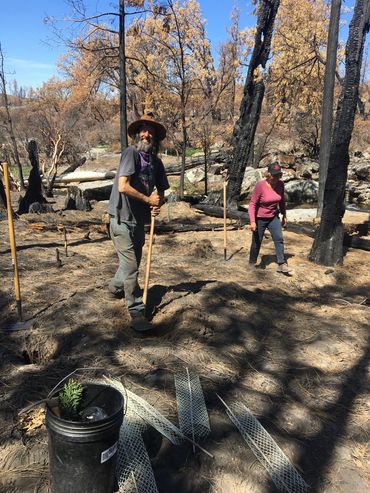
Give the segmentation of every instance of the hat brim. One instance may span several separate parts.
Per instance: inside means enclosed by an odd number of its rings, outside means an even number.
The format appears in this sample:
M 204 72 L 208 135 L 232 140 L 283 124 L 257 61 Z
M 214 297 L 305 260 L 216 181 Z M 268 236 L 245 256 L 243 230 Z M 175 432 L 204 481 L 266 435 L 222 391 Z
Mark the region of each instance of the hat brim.
M 145 124 L 151 125 L 155 130 L 156 136 L 156 138 L 160 141 L 164 140 L 166 136 L 166 131 L 165 127 L 161 124 L 157 122 L 147 119 L 142 118 L 142 119 L 133 122 L 129 125 L 127 130 L 128 134 L 131 138 L 134 138 L 135 136 L 139 131 L 140 127 L 144 125 Z

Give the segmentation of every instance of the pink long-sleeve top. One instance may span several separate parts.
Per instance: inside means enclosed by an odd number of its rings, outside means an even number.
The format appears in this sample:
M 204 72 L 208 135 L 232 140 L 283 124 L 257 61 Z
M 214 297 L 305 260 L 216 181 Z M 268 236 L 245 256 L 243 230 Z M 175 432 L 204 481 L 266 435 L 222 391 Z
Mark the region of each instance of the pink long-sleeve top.
M 248 210 L 250 222 L 256 222 L 256 218 L 272 218 L 280 211 L 284 216 L 286 213 L 286 207 L 284 193 L 284 181 L 279 180 L 274 188 L 271 187 L 266 180 L 261 180 L 256 184 L 251 197 Z

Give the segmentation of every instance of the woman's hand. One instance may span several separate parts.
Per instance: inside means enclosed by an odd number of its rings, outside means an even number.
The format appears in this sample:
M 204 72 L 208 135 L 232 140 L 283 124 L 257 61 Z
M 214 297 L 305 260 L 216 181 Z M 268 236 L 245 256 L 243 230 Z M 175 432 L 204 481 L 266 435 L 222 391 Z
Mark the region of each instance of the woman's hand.
M 255 222 L 251 222 L 250 225 L 251 232 L 252 230 L 253 232 L 256 231 L 257 227 Z
M 281 219 L 281 223 L 283 228 L 286 228 L 287 226 L 287 219 L 285 215 L 283 215 Z

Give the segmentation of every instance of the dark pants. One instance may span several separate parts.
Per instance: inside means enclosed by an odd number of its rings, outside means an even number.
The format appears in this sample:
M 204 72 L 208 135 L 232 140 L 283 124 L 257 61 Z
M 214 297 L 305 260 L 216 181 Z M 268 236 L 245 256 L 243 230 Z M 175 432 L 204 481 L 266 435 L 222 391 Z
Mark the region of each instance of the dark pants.
M 284 245 L 281 222 L 278 215 L 273 218 L 257 218 L 256 223 L 257 227 L 256 231 L 253 232 L 252 241 L 250 252 L 249 263 L 256 263 L 259 253 L 264 234 L 266 228 L 270 231 L 272 238 L 274 242 L 276 255 L 278 264 L 282 264 L 285 263 L 284 249 Z
M 110 291 L 114 294 L 119 294 L 123 292 L 126 300 L 128 309 L 131 315 L 144 311 L 145 307 L 142 301 L 142 293 L 138 281 L 138 276 L 142 253 L 142 249 L 145 242 L 145 238 L 144 225 L 125 222 L 118 223 L 115 218 L 111 218 L 110 223 L 110 234 L 119 259 L 119 266 L 114 276 L 109 285 Z

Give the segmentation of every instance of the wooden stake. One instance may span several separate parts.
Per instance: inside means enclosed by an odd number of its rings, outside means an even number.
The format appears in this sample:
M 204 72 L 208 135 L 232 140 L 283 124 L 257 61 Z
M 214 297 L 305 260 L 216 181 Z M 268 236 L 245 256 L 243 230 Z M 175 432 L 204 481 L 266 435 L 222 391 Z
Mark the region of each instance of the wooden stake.
M 227 182 L 225 179 L 223 186 L 223 204 L 224 232 L 224 259 L 226 262 L 227 256 L 227 231 L 226 227 L 227 213 L 227 197 L 226 193 L 227 189 Z
M 8 163 L 4 162 L 3 161 L 4 181 L 7 204 L 8 225 L 9 229 L 9 235 L 13 268 L 14 272 L 14 283 L 16 299 L 17 310 L 20 321 L 23 319 L 22 314 L 21 294 L 20 290 L 19 273 L 17 260 L 16 245 L 13 217 L 13 213 L 11 205 L 10 191 L 9 174 L 9 170 Z
M 67 245 L 67 236 L 66 227 L 63 227 L 64 243 L 65 256 L 67 257 L 68 256 Z
M 150 233 L 149 237 L 148 254 L 146 268 L 144 287 L 143 298 L 143 302 L 145 306 L 147 304 L 147 300 L 149 281 L 151 265 L 152 249 L 154 233 L 155 222 L 155 218 L 152 214 L 151 218 Z

